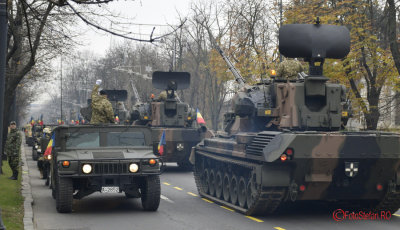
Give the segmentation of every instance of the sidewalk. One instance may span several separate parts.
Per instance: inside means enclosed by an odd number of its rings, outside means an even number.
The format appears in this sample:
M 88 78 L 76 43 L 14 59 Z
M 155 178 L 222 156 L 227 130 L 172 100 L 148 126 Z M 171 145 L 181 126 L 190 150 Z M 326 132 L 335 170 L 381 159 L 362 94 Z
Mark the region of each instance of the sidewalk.
M 22 189 L 21 193 L 24 198 L 24 216 L 23 221 L 25 230 L 33 230 L 35 229 L 33 223 L 33 208 L 32 210 L 33 200 L 32 193 L 29 174 L 27 161 L 27 157 L 26 156 L 31 153 L 31 147 L 27 146 L 25 143 L 25 136 L 23 132 L 21 132 L 22 140 L 21 150 L 21 154 L 22 170 L 21 168 L 22 175 L 22 179 L 21 181 L 22 185 Z

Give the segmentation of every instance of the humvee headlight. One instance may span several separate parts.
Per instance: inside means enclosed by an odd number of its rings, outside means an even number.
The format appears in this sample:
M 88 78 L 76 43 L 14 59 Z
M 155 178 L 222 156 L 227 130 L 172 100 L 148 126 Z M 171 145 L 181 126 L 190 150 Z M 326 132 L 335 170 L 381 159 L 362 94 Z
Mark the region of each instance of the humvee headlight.
M 92 172 L 92 166 L 89 164 L 84 164 L 82 167 L 82 169 L 83 173 L 88 174 Z
M 134 163 L 131 163 L 129 166 L 129 171 L 133 173 L 136 173 L 137 172 L 139 168 L 138 164 Z
M 35 148 L 38 149 L 38 145 L 35 145 Z
M 37 149 L 37 152 L 41 152 L 41 149 Z

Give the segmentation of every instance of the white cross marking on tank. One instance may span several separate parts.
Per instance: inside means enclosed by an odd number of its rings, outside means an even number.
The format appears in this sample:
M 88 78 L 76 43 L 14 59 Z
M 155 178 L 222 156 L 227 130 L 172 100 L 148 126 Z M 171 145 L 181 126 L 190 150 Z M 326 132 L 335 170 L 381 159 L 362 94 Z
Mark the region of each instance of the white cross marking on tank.
M 353 172 L 358 172 L 358 168 L 354 168 L 354 164 L 352 162 L 350 165 L 350 168 L 346 168 L 345 171 L 350 172 L 349 174 L 351 178 L 353 176 Z
M 178 151 L 182 151 L 184 147 L 183 146 L 180 142 L 177 146 Z

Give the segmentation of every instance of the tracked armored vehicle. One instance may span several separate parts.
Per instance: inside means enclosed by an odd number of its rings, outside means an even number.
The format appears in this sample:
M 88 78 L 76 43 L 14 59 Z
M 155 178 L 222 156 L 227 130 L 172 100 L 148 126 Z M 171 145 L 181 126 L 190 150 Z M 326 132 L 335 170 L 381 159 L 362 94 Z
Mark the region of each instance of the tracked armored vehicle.
M 178 166 L 185 170 L 191 170 L 193 166 L 190 162 L 189 159 L 191 148 L 200 142 L 204 137 L 207 132 L 207 127 L 203 124 L 198 125 L 195 119 L 197 114 L 195 110 L 186 103 L 181 102 L 175 93 L 176 90 L 189 88 L 190 82 L 190 74 L 186 72 L 165 72 L 157 71 L 153 73 L 152 79 L 152 83 L 155 88 L 165 90 L 161 96 L 158 99 L 151 102 L 151 122 L 154 153 L 160 155 L 164 162 L 177 162 Z M 165 130 L 165 145 L 163 154 L 161 155 L 157 149 L 161 136 Z
M 204 197 L 248 215 L 266 215 L 274 212 L 285 202 L 308 201 L 341 202 L 341 208 L 357 208 L 370 210 L 396 212 L 400 206 L 400 134 L 377 132 L 352 132 L 340 131 L 340 127 L 346 123 L 348 114 L 345 110 L 345 89 L 342 85 L 328 82 L 328 78 L 323 75 L 322 69 L 325 58 L 341 59 L 348 54 L 350 45 L 349 31 L 344 27 L 329 25 L 283 25 L 279 32 L 279 51 L 285 56 L 291 58 L 305 58 L 309 63 L 309 74 L 301 74 L 297 80 L 277 79 L 251 86 L 246 84 L 237 71 L 233 72 L 241 88 L 232 101 L 232 111 L 225 115 L 225 134 L 211 138 L 207 138 L 193 149 L 191 159 L 194 163 L 194 175 L 199 194 Z M 222 50 L 216 47 L 225 59 Z M 234 68 L 228 59 L 230 69 Z

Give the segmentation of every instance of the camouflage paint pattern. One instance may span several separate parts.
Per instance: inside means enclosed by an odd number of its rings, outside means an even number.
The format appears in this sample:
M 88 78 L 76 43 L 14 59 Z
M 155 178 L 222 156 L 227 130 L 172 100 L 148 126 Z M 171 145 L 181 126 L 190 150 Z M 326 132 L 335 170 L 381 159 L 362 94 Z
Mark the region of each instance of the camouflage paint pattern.
M 91 100 L 92 113 L 90 122 L 91 124 L 108 123 L 113 123 L 114 121 L 114 115 L 113 108 L 110 102 L 103 96 L 98 94 L 98 91 L 100 86 L 99 85 L 95 85 L 92 91 L 91 96 L 92 102 Z
M 8 158 L 9 165 L 13 172 L 16 171 L 18 167 L 21 150 L 21 143 L 22 141 L 21 136 L 17 129 L 10 129 L 10 131 L 7 137 L 5 148 L 5 151 Z
M 329 25 L 296 25 L 284 25 L 280 29 L 280 51 L 288 57 L 302 57 L 309 61 L 309 75 L 303 74 L 301 78 L 292 79 L 301 71 L 299 64 L 283 62 L 278 69 L 278 76 L 275 80 L 262 82 L 254 86 L 246 85 L 232 98 L 232 110 L 225 116 L 226 132 L 214 138 L 206 138 L 193 149 L 190 159 L 194 162 L 194 177 L 200 195 L 234 209 L 247 215 L 263 215 L 272 213 L 284 202 L 300 200 L 333 201 L 343 201 L 342 206 L 346 207 L 364 209 L 396 212 L 400 207 L 400 134 L 380 132 L 337 132 L 343 127 L 345 114 L 345 88 L 341 85 L 328 82 L 328 78 L 323 75 L 324 58 L 342 58 L 348 54 L 350 43 L 349 31 L 344 27 Z M 314 40 L 318 40 L 316 47 L 308 45 Z M 300 38 L 293 39 L 293 35 L 299 35 Z
M 180 162 L 184 161 L 188 159 L 191 151 L 191 148 L 201 141 L 204 136 L 204 134 L 197 129 L 191 128 L 166 128 L 161 127 L 157 128 L 152 128 L 153 146 L 154 154 L 159 155 L 157 147 L 162 134 L 165 129 L 166 141 L 166 145 L 164 148 L 164 153 L 161 157 L 164 161 L 169 162 Z

